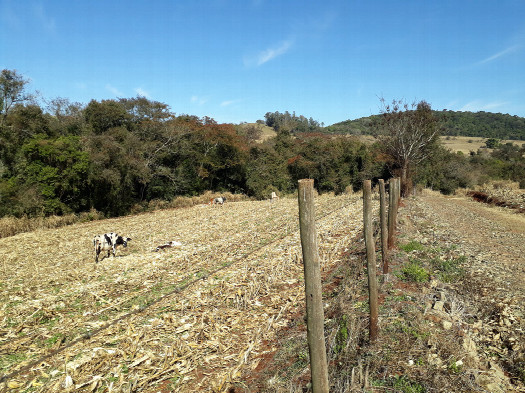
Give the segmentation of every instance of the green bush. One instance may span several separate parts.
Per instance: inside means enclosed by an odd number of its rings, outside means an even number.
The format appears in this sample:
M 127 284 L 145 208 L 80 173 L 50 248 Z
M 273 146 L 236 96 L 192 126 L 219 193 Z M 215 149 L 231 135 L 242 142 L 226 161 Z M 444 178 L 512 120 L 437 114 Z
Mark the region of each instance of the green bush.
M 464 269 L 460 266 L 467 261 L 465 256 L 461 256 L 456 258 L 442 260 L 438 258 L 431 259 L 431 264 L 434 269 L 438 270 L 438 275 L 441 281 L 449 283 L 457 281 L 464 275 Z
M 399 246 L 400 249 L 406 252 L 419 251 L 420 251 L 424 250 L 424 246 L 420 243 L 416 241 L 410 241 L 410 242 L 406 244 L 400 245 Z
M 428 271 L 424 268 L 421 265 L 418 261 L 411 261 L 403 267 L 399 275 L 402 280 L 420 283 L 429 281 L 430 275 Z

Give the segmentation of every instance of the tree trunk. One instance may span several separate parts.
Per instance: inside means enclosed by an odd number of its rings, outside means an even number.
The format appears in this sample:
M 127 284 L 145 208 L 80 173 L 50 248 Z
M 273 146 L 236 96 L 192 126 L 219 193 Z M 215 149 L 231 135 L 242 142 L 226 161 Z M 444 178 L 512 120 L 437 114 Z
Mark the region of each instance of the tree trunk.
M 401 185 L 400 192 L 402 197 L 406 197 L 410 191 L 408 188 L 409 188 L 408 169 L 408 162 L 404 161 L 401 171 Z

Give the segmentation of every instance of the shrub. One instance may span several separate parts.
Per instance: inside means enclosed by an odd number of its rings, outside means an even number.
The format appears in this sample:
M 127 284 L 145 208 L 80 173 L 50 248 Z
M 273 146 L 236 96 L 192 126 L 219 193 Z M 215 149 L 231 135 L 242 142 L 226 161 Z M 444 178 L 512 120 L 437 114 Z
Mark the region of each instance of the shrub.
M 460 266 L 467 261 L 465 256 L 461 256 L 456 258 L 442 260 L 437 258 L 431 260 L 431 264 L 434 269 L 438 270 L 438 275 L 441 281 L 448 283 L 451 283 L 459 280 L 464 273 L 464 269 Z
M 421 266 L 421 264 L 417 261 L 411 261 L 403 267 L 400 273 L 400 278 L 406 281 L 410 281 L 420 283 L 429 281 L 430 276 L 429 272 Z
M 400 377 L 395 377 L 392 385 L 396 389 L 404 393 L 425 393 L 426 389 L 420 384 L 411 380 L 405 376 L 398 376 Z
M 402 245 L 399 246 L 400 249 L 408 253 L 409 252 L 416 251 L 420 251 L 424 250 L 424 246 L 420 243 L 416 241 L 410 241 L 409 243 Z

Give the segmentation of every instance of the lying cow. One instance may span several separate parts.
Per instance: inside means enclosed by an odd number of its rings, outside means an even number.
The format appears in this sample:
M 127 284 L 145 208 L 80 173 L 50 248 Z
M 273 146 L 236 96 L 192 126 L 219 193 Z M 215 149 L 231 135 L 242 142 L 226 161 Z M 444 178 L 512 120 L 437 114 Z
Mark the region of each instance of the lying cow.
M 98 264 L 100 252 L 107 252 L 107 256 L 104 257 L 109 257 L 111 253 L 115 258 L 116 251 L 118 246 L 122 245 L 123 247 L 127 247 L 127 242 L 133 239 L 121 236 L 113 232 L 100 235 L 94 237 L 93 243 L 96 256 L 94 261 Z
M 153 251 L 157 252 L 161 250 L 163 250 L 167 248 L 178 247 L 179 247 L 183 244 L 177 241 L 171 241 L 169 242 L 159 246 Z
M 222 206 L 226 200 L 226 199 L 227 198 L 223 197 L 212 198 L 211 203 L 213 205 L 220 205 Z

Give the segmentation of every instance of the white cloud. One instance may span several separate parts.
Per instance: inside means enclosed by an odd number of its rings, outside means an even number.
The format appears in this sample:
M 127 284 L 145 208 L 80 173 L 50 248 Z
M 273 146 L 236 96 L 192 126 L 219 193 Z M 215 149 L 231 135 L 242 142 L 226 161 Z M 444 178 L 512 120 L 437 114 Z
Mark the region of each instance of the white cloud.
M 143 97 L 150 99 L 151 99 L 151 97 L 149 93 L 143 89 L 141 88 L 135 88 L 135 91 L 138 96 Z
M 74 86 L 76 89 L 80 89 L 83 90 L 87 88 L 87 83 L 80 81 L 78 82 L 74 82 Z
M 123 97 L 124 95 L 124 93 L 123 93 L 113 86 L 109 84 L 106 84 L 105 88 L 114 95 L 118 97 Z
M 33 12 L 37 20 L 47 32 L 54 33 L 56 30 L 56 26 L 55 19 L 47 15 L 45 10 L 42 4 L 38 4 L 38 5 L 33 6 Z
M 511 53 L 515 52 L 521 48 L 521 46 L 519 45 L 514 45 L 501 51 L 491 56 L 484 59 L 477 64 L 483 64 L 491 62 L 501 57 Z
M 201 105 L 205 104 L 208 100 L 208 98 L 206 97 L 200 97 L 196 95 L 195 95 L 191 97 L 190 101 L 195 104 L 200 105 Z
M 245 57 L 244 62 L 246 66 L 260 66 L 265 63 L 271 60 L 288 52 L 293 45 L 295 40 L 290 39 L 280 43 L 276 46 L 269 48 L 258 53 L 257 55 Z
M 463 111 L 469 111 L 473 112 L 480 111 L 491 111 L 495 109 L 503 107 L 509 104 L 508 102 L 500 101 L 484 102 L 480 100 L 475 100 L 466 104 L 458 110 Z
M 241 100 L 227 100 L 222 102 L 221 102 L 220 106 L 224 107 L 232 105 L 240 101 Z

